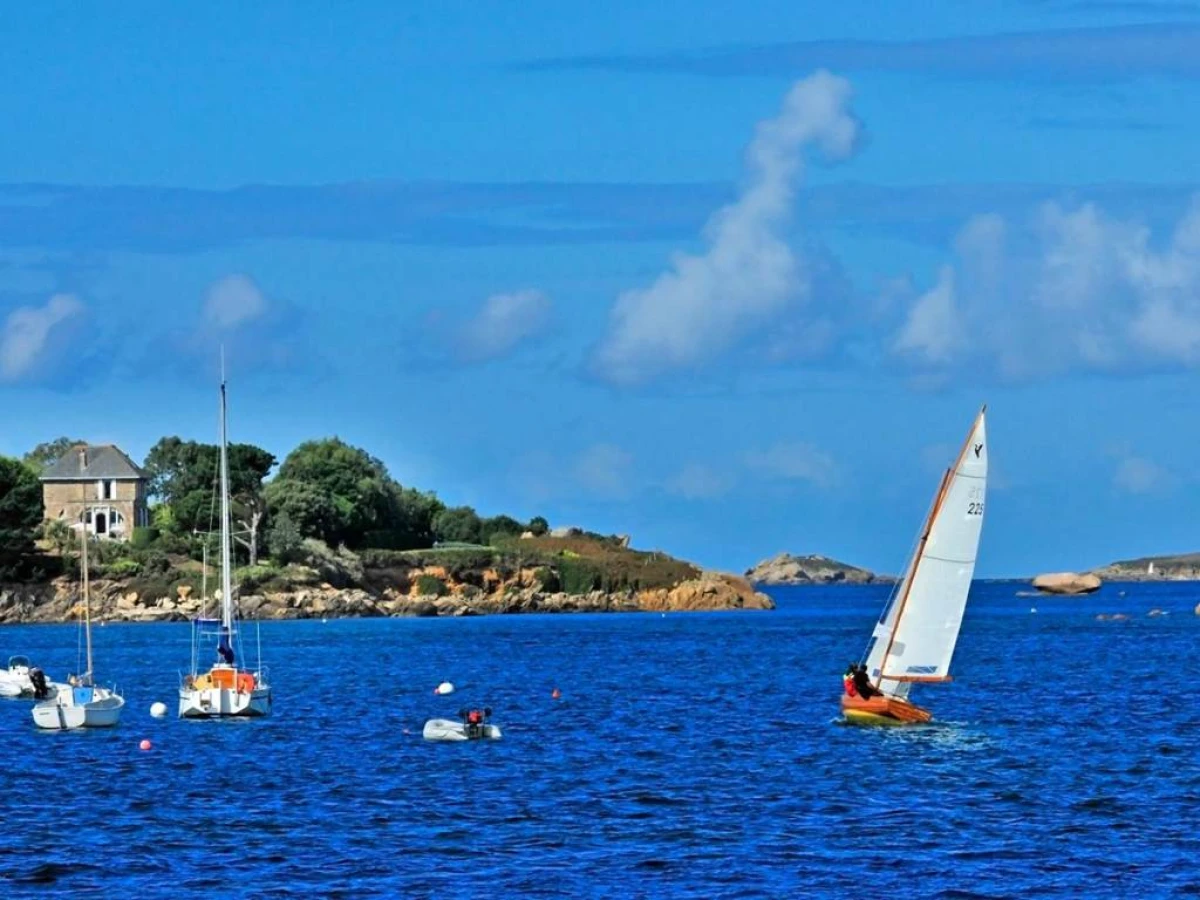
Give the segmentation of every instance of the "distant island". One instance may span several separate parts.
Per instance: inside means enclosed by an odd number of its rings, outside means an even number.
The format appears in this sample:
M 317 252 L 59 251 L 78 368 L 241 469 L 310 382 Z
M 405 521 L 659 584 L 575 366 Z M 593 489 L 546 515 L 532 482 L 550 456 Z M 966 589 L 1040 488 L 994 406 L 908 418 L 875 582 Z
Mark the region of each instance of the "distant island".
M 857 584 L 894 583 L 895 578 L 887 575 L 878 575 L 868 570 L 819 555 L 798 556 L 786 553 L 780 553 L 773 557 L 762 561 L 745 572 L 745 576 L 752 584 L 768 586 L 812 584 Z
M 1183 554 L 1146 557 L 1114 562 L 1091 571 L 1101 579 L 1112 581 L 1189 581 L 1200 580 L 1200 553 Z
M 660 551 L 633 549 L 628 535 L 604 535 L 569 526 L 554 528 L 541 516 L 523 522 L 506 515 L 483 517 L 469 506 L 447 507 L 435 494 L 399 485 L 376 457 L 337 438 L 302 442 L 275 468 L 275 455 L 254 445 L 230 444 L 229 462 L 237 589 L 242 616 L 257 619 L 363 616 L 456 616 L 531 612 L 771 609 L 775 604 L 739 575 L 709 571 Z M 220 556 L 213 491 L 219 447 L 168 436 L 155 444 L 140 467 L 116 447 L 62 438 L 38 446 L 22 459 L 0 458 L 0 623 L 55 622 L 73 619 L 81 595 L 80 528 L 87 528 L 93 616 L 110 621 L 186 620 L 214 608 Z

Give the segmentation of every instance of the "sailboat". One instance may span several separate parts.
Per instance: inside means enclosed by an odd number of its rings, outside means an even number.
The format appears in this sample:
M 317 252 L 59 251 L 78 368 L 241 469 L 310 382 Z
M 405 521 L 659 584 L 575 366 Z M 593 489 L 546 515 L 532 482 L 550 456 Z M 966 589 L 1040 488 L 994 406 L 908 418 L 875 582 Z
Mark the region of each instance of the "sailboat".
M 931 721 L 932 714 L 909 701 L 909 693 L 914 684 L 950 681 L 949 668 L 955 648 L 975 566 L 984 513 L 987 472 L 985 405 L 979 412 L 953 465 L 945 472 L 905 572 L 874 630 L 865 655 L 866 676 L 877 693 L 865 698 L 860 690 L 851 692 L 852 680 L 847 679 L 847 689 L 840 701 L 846 721 L 857 724 L 911 724 Z
M 226 385 L 222 363 L 220 399 L 221 586 L 220 590 L 221 616 L 217 619 L 200 616 L 193 620 L 191 669 L 183 678 L 179 693 L 179 717 L 186 718 L 262 717 L 271 714 L 271 690 L 259 655 L 259 663 L 253 671 L 237 664 L 242 647 L 235 621 L 235 600 L 232 582 L 231 524 L 226 411 Z M 214 637 L 216 645 L 216 660 L 206 672 L 198 671 L 200 647 Z
M 90 591 L 88 565 L 88 534 L 86 524 L 81 524 L 82 546 L 81 560 L 82 570 L 82 594 L 87 664 L 86 670 L 82 675 L 69 677 L 67 685 L 54 685 L 52 695 L 34 705 L 32 713 L 35 724 L 40 728 L 56 730 L 109 727 L 117 725 L 125 701 L 115 690 L 94 684 L 90 612 Z

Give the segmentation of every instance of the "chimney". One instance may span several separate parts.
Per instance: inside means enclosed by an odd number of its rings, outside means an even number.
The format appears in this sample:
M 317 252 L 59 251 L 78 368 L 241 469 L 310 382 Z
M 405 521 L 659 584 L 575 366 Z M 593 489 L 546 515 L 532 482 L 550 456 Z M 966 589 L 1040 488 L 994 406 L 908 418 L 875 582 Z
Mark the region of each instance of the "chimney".
M 79 449 L 79 462 L 81 471 L 86 469 L 87 465 L 87 447 L 82 445 Z

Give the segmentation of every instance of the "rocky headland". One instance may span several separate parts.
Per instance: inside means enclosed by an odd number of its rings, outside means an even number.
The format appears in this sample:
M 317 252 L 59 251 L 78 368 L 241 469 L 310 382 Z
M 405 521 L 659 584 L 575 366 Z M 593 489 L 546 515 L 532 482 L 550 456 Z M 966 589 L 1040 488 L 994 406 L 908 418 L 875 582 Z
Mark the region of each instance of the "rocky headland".
M 402 552 L 382 551 L 360 556 L 328 551 L 320 566 L 294 565 L 276 569 L 261 566 L 239 572 L 239 604 L 243 618 L 260 620 L 357 617 L 420 617 L 531 613 L 771 610 L 775 604 L 741 576 L 704 570 L 662 554 L 630 550 L 624 545 L 574 538 L 523 541 L 520 550 L 480 548 Z M 156 578 L 95 578 L 91 583 L 91 609 L 95 621 L 184 621 L 217 607 L 214 572 L 202 585 L 182 567 Z M 72 621 L 79 615 L 80 581 L 67 575 L 39 584 L 0 585 L 0 624 Z
M 798 556 L 786 553 L 780 553 L 773 557 L 762 561 L 745 572 L 745 577 L 753 584 L 768 585 L 833 584 L 837 583 L 854 584 L 889 583 L 895 581 L 891 576 L 881 575 L 819 555 Z

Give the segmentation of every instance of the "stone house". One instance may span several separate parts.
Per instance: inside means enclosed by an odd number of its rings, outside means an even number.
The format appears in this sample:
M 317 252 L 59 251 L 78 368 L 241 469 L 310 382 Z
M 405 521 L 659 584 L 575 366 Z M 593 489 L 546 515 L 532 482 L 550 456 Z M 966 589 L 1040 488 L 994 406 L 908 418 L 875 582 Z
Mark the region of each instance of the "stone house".
M 44 516 L 46 520 L 61 519 L 73 526 L 85 521 L 89 532 L 99 538 L 128 541 L 134 527 L 148 525 L 147 476 L 127 455 L 114 445 L 76 445 L 46 469 L 40 478 L 43 489 Z

